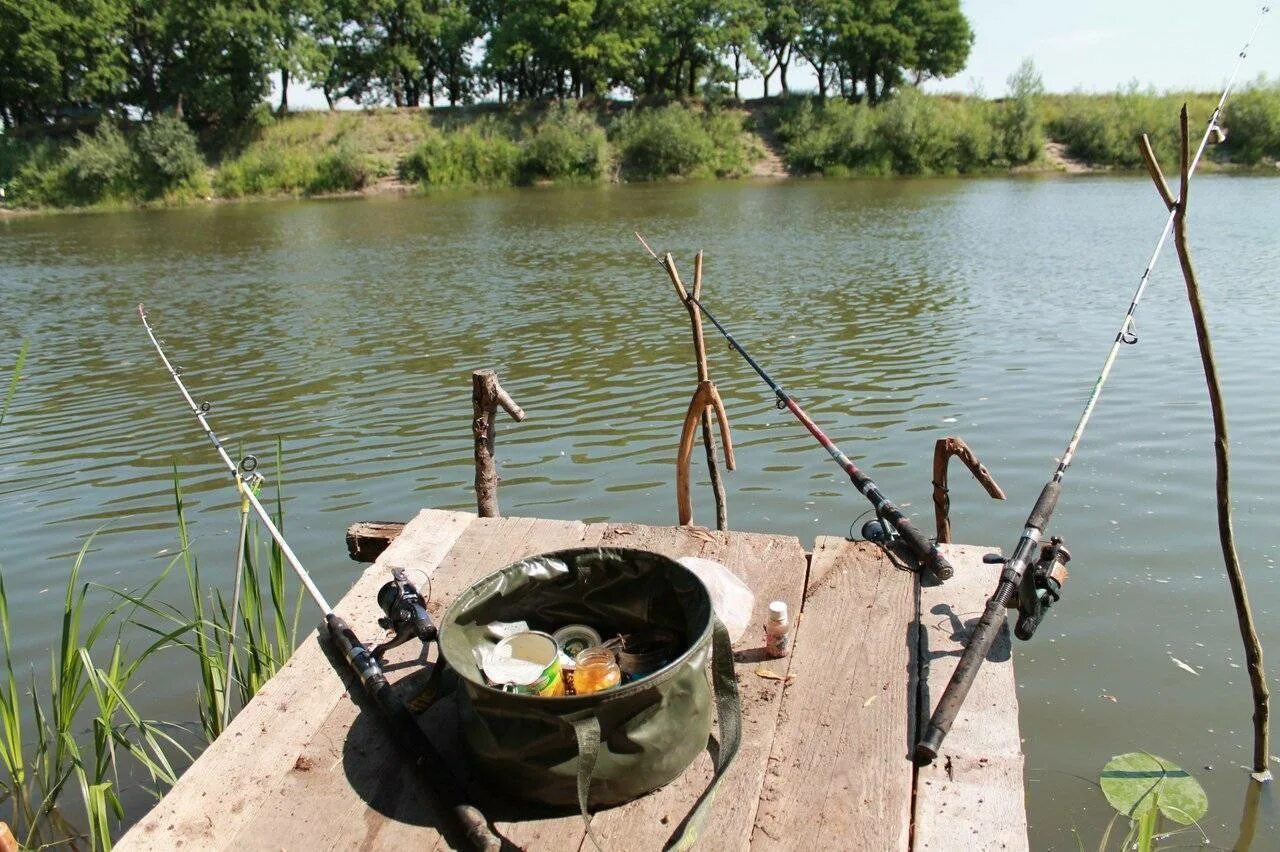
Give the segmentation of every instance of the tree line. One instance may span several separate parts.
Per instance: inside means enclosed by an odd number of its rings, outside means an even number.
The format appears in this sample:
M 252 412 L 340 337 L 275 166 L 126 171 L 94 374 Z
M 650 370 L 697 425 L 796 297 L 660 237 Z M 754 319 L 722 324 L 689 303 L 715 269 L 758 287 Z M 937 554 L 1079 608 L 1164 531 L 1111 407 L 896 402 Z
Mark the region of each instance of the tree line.
M 742 79 L 761 76 L 765 92 L 788 93 L 788 73 L 801 62 L 815 71 L 820 96 L 831 94 L 875 105 L 903 83 L 953 75 L 965 66 L 973 34 L 957 0 L 518 0 L 0 0 L 0 119 L 7 129 L 112 111 L 133 111 L 147 117 L 175 112 L 197 127 L 234 126 L 244 122 L 280 81 L 280 112 L 288 111 L 288 83 L 304 80 L 322 91 L 331 108 L 343 97 L 366 105 L 427 106 L 463 104 L 486 98 L 506 102 L 628 95 L 645 98 L 679 97 L 717 89 L 738 96 Z

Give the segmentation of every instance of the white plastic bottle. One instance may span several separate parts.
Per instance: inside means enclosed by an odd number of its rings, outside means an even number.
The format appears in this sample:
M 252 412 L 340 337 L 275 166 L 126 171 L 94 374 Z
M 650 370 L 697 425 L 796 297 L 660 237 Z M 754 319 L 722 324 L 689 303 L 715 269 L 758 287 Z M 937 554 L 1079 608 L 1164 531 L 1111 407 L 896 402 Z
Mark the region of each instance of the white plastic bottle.
M 774 601 L 769 604 L 769 612 L 765 627 L 765 655 L 771 658 L 781 658 L 788 655 L 790 648 L 789 623 L 787 605 L 784 601 Z

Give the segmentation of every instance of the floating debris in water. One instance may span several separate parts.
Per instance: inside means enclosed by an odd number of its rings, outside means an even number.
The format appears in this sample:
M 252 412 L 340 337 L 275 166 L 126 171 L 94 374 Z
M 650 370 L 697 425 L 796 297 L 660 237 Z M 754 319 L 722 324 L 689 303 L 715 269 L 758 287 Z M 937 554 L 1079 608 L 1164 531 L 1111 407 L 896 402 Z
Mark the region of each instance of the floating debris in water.
M 1180 668 L 1194 675 L 1199 676 L 1199 672 L 1191 666 L 1175 657 L 1170 656 L 1171 661 Z

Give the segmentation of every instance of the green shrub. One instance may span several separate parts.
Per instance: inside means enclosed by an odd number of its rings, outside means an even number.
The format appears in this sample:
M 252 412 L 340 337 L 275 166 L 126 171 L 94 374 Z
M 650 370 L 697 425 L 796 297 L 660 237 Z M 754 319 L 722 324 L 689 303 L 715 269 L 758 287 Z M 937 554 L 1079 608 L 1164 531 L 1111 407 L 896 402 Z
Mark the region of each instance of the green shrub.
M 214 180 L 214 186 L 220 195 L 231 197 L 255 195 L 302 194 L 318 179 L 317 155 L 307 149 L 282 149 L 274 148 L 252 149 L 231 162 L 223 164 Z
M 124 136 L 114 124 L 103 121 L 92 135 L 82 134 L 67 151 L 63 161 L 65 191 L 61 195 L 73 203 L 89 204 L 107 200 L 124 199 L 134 194 L 137 171 L 136 158 Z
M 855 173 L 868 174 L 887 173 L 891 168 L 875 144 L 876 131 L 873 110 L 862 104 L 854 104 L 842 99 L 828 100 L 817 105 L 806 98 L 785 106 L 776 128 L 789 168 L 798 173 L 819 173 L 833 175 Z
M 589 114 L 579 111 L 571 104 L 551 111 L 533 128 L 522 146 L 520 169 L 522 182 L 541 180 L 598 180 L 604 175 L 609 163 L 610 151 L 605 132 Z
M 316 163 L 315 174 L 306 190 L 311 193 L 339 192 L 359 190 L 367 186 L 375 175 L 373 165 L 350 142 L 342 141 L 320 156 Z
M 1152 90 L 1141 91 L 1135 84 L 1109 95 L 1070 95 L 1057 99 L 1047 126 L 1051 136 L 1067 145 L 1072 156 L 1094 164 L 1139 169 L 1143 164 L 1138 141 L 1142 133 L 1148 133 L 1158 159 L 1168 165 L 1177 161 L 1179 146 L 1179 111 L 1184 102 L 1189 104 L 1191 127 L 1203 126 L 1212 109 L 1211 96 L 1176 93 L 1158 94 Z
M 162 115 L 143 125 L 138 131 L 133 141 L 142 178 L 157 194 L 195 180 L 204 172 L 206 165 L 197 145 L 196 137 L 182 120 L 172 116 Z
M 447 133 L 433 132 L 401 159 L 398 170 L 402 179 L 439 187 L 511 185 L 516 182 L 521 162 L 521 152 L 517 143 L 489 123 Z
M 749 154 L 743 134 L 741 113 L 713 109 L 707 112 L 679 104 L 671 104 L 661 108 L 629 110 L 612 125 L 610 134 L 619 153 L 623 176 L 628 179 L 643 180 L 670 177 L 730 176 L 743 173 L 748 165 Z
M 907 88 L 896 93 L 892 99 L 877 108 L 878 143 L 886 147 L 895 172 L 901 174 L 921 174 L 955 172 L 954 137 L 942 121 L 942 109 L 938 99 L 922 95 L 915 89 Z
M 1256 83 L 1237 94 L 1227 105 L 1223 122 L 1228 131 L 1227 146 L 1235 161 L 1254 166 L 1265 159 L 1280 159 L 1280 81 L 1269 83 L 1261 77 Z
M 708 109 L 703 118 L 703 124 L 712 143 L 714 155 L 711 165 L 713 173 L 718 177 L 736 177 L 748 174 L 753 161 L 763 153 L 752 148 L 748 143 L 749 138 L 744 132 L 745 114 L 738 110 L 717 107 Z
M 1010 94 L 1000 105 L 996 120 L 1004 156 L 1010 163 L 1024 163 L 1039 159 L 1044 142 L 1042 111 L 1043 82 L 1031 59 L 1025 59 L 1007 81 Z
M 6 187 L 6 202 L 16 207 L 31 207 L 69 205 L 75 202 L 66 196 L 68 176 L 64 161 L 65 146 L 49 140 L 31 142 L 4 137 L 0 139 L 0 180 Z

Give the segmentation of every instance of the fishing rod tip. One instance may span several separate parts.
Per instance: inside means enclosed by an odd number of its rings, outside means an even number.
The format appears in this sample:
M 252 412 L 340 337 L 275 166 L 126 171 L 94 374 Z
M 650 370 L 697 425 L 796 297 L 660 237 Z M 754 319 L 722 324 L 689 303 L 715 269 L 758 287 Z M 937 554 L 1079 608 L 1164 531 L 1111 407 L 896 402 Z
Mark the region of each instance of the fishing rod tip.
M 642 245 L 655 261 L 661 262 L 660 259 L 656 253 L 638 231 L 635 231 L 634 234 Z

